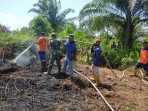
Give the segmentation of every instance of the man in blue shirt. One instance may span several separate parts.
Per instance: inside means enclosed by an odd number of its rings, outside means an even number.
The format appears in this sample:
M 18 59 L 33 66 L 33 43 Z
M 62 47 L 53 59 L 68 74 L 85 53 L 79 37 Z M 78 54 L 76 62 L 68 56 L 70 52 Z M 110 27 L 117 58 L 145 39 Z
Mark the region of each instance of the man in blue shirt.
M 69 65 L 70 73 L 70 77 L 73 77 L 73 61 L 69 59 L 69 54 L 76 51 L 76 46 L 74 40 L 74 35 L 73 34 L 69 34 L 68 39 L 68 41 L 64 43 L 64 46 L 67 47 L 66 58 L 64 62 L 64 65 L 62 74 L 66 74 L 66 70 L 68 64 Z
M 111 49 L 116 49 L 116 45 L 114 41 L 112 45 L 111 44 Z
M 99 66 L 101 66 L 101 55 L 102 51 L 100 47 L 100 43 L 101 41 L 97 39 L 96 41 L 95 39 L 95 44 L 92 45 L 91 51 L 93 54 L 92 67 L 91 66 L 92 73 L 94 78 L 91 78 L 92 81 L 93 79 L 96 83 L 93 85 L 98 86 L 100 81 L 99 70 Z M 93 47 L 96 46 L 95 48 Z

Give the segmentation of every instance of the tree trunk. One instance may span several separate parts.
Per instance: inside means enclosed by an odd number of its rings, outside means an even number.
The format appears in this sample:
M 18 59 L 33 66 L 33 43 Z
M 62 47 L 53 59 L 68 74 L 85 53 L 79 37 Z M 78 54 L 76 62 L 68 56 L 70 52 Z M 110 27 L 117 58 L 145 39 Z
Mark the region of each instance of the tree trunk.
M 125 39 L 124 48 L 127 48 L 129 44 L 128 45 L 130 35 L 131 33 L 131 13 L 129 11 L 128 14 L 126 16 L 127 20 L 125 26 L 126 24 L 125 35 Z

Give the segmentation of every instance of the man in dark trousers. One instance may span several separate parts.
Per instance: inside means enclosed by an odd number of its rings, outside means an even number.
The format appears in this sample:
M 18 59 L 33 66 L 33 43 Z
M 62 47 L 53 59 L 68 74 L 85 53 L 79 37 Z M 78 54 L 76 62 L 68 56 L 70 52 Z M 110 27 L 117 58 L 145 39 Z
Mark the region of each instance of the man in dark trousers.
M 38 46 L 39 44 L 39 52 L 41 63 L 41 72 L 45 72 L 46 70 L 46 63 L 45 59 L 46 47 L 46 39 L 45 39 L 43 31 L 42 33 L 41 31 L 40 36 L 37 42 L 36 43 Z
M 97 86 L 99 85 L 100 79 L 99 70 L 99 66 L 101 66 L 101 55 L 102 51 L 100 46 L 100 42 L 102 42 L 98 39 L 96 40 L 95 41 L 95 42 L 92 46 L 91 51 L 93 54 L 92 66 L 91 67 L 93 78 L 90 79 L 93 80 L 96 82 L 94 85 Z M 94 47 L 95 45 L 95 49 Z
M 142 44 L 143 48 L 141 49 L 139 61 L 137 63 L 134 69 L 134 73 L 130 76 L 135 76 L 137 72 L 138 68 L 140 68 L 142 66 L 145 72 L 145 75 L 144 73 L 143 78 L 147 78 L 148 76 L 148 45 L 147 47 L 148 42 L 146 41 L 142 42 Z

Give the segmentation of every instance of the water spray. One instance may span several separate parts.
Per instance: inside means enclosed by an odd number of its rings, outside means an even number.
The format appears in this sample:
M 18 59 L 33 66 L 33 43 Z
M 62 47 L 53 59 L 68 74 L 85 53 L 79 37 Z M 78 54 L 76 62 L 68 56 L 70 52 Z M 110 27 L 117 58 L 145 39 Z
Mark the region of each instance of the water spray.
M 16 63 L 20 57 L 26 53 L 34 44 L 35 43 L 32 44 L 27 48 L 20 54 L 19 54 L 14 60 L 10 61 Z

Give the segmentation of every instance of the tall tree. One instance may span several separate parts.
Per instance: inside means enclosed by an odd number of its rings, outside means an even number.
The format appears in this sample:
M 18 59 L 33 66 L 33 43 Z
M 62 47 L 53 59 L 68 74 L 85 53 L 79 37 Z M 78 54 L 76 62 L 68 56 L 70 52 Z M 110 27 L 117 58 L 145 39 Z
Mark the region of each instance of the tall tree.
M 93 21 L 91 26 L 90 28 L 94 30 L 101 30 L 102 27 L 109 28 L 107 27 L 112 27 L 112 29 L 115 29 L 114 33 L 118 32 L 118 35 L 120 32 L 120 36 L 122 36 L 118 38 L 121 39 L 124 46 L 124 48 L 130 47 L 132 43 L 136 40 L 136 37 L 134 35 L 137 25 L 141 24 L 148 21 L 148 1 L 146 0 L 94 0 L 88 4 L 81 10 L 80 15 L 80 21 L 87 20 L 87 19 L 90 20 L 90 15 Z
M 54 30 L 57 32 L 57 31 L 65 29 L 66 24 L 73 24 L 74 26 L 74 22 L 73 22 L 75 18 L 70 18 L 66 19 L 66 17 L 69 13 L 74 12 L 74 10 L 69 8 L 70 9 L 67 9 L 60 13 L 61 9 L 61 4 L 59 0 L 39 0 L 38 3 L 37 3 L 32 6 L 36 7 L 31 9 L 27 12 L 29 13 L 30 12 L 34 12 L 43 16 L 44 17 L 46 17 L 49 22 Z

